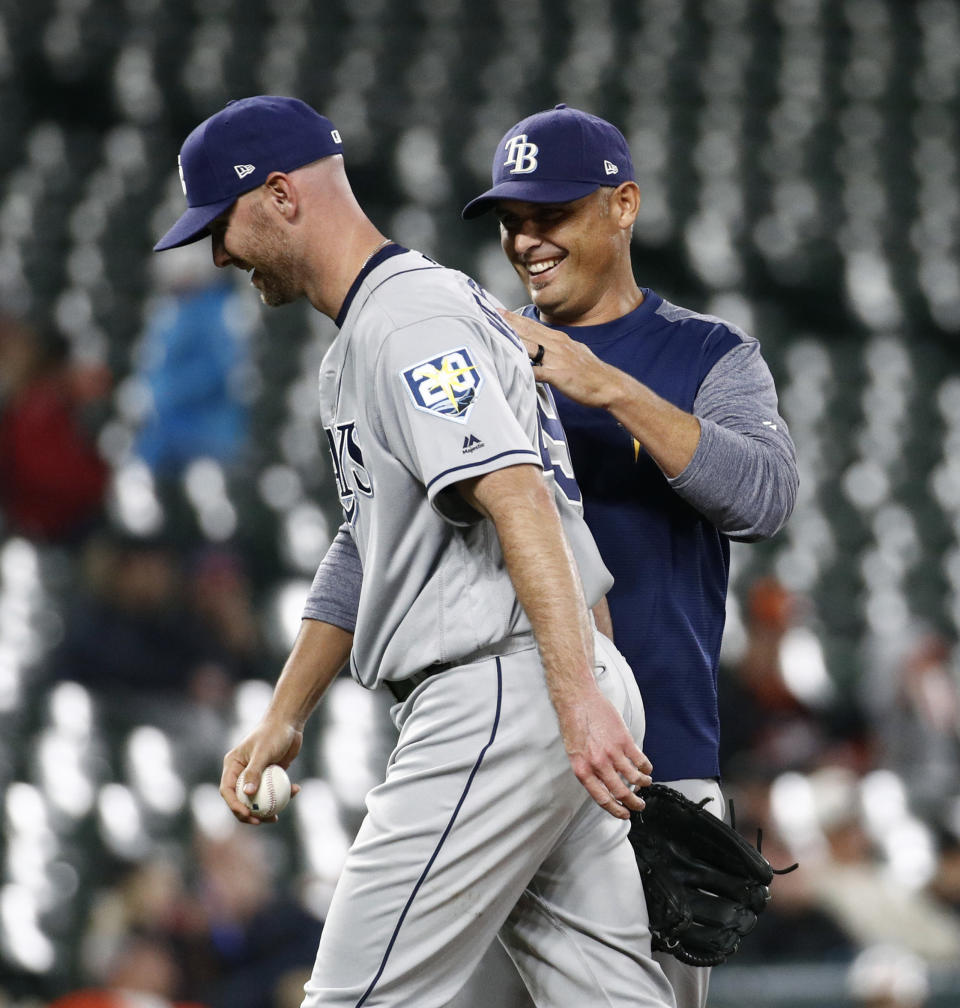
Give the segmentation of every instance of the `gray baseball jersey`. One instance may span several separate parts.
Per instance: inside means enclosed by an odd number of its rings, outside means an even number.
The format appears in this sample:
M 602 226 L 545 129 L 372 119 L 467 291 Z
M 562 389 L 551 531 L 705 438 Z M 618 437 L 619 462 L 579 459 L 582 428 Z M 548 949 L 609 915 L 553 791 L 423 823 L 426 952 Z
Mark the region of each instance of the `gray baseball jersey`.
M 497 303 L 466 275 L 439 266 L 423 255 L 394 246 L 374 259 L 374 268 L 361 274 L 337 321 L 341 331 L 323 359 L 320 376 L 321 415 L 333 460 L 341 503 L 358 548 L 364 572 L 351 661 L 354 677 L 371 689 L 384 679 L 401 679 L 432 664 L 450 662 L 531 630 L 507 573 L 494 527 L 469 508 L 454 487 L 457 482 L 517 463 L 544 466 L 578 564 L 586 598 L 592 606 L 613 583 L 584 522 L 562 432 L 547 390 L 538 397 L 528 356 L 516 336 L 496 312 Z
M 326 920 L 304 1008 L 410 1005 L 438 1008 L 449 1004 L 498 933 L 539 1005 L 604 1003 L 614 1008 L 674 1008 L 669 984 L 651 955 L 642 884 L 626 836 L 627 824 L 597 807 L 572 772 L 530 625 L 516 597 L 493 525 L 469 509 L 454 484 L 516 463 L 543 466 L 573 536 L 586 596 L 595 600 L 611 582 L 573 501 L 577 494 L 562 466 L 562 433 L 538 398 L 527 353 L 474 281 L 396 246 L 377 254 L 358 276 L 336 321 L 341 330 L 320 367 L 321 414 L 332 452 L 342 505 L 364 569 L 351 658 L 355 677 L 368 688 L 441 662 L 452 666 L 422 682 L 391 710 L 399 735 L 382 783 L 367 795 L 367 815 L 348 854 Z M 595 680 L 641 745 L 644 729 L 642 700 L 632 675 L 612 643 L 595 634 Z

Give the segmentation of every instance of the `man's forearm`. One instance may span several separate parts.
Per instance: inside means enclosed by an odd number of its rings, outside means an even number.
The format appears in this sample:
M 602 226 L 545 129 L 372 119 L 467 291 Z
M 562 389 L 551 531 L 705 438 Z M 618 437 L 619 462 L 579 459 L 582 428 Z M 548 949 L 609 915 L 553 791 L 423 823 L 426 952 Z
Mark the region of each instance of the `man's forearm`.
M 598 805 L 617 818 L 629 819 L 630 809 L 641 810 L 644 804 L 633 789 L 649 783 L 650 763 L 627 728 L 622 715 L 601 692 L 594 675 L 595 656 L 593 630 L 582 593 L 580 580 L 552 496 L 539 469 L 528 464 L 502 469 L 459 485 L 465 500 L 494 523 L 515 592 L 532 625 L 559 728 L 574 774 Z
M 492 520 L 497 530 L 508 571 L 520 602 L 530 620 L 554 700 L 567 698 L 585 685 L 593 686 L 593 637 L 580 584 L 555 506 L 539 470 L 531 466 L 516 466 L 488 474 L 474 484 L 474 495 L 466 497 L 470 503 Z
M 604 406 L 651 456 L 678 494 L 726 534 L 744 540 L 767 538 L 779 530 L 791 514 L 798 488 L 795 450 L 786 425 L 778 411 L 774 382 L 754 340 L 741 344 L 722 358 L 705 378 L 695 400 L 693 414 L 680 409 L 626 373 L 607 364 Z
M 785 421 L 780 417 L 774 381 L 755 341 L 748 341 L 733 349 L 716 364 L 702 382 L 693 407 L 701 420 L 701 440 L 691 464 L 670 483 L 675 491 L 729 537 L 749 541 L 773 536 L 792 514 L 798 487 L 796 451 Z
M 248 794 L 254 793 L 264 768 L 273 762 L 287 768 L 297 756 L 302 746 L 304 725 L 321 697 L 348 659 L 353 634 L 327 623 L 307 619 L 302 621 L 300 631 L 275 687 L 272 699 L 258 725 L 225 755 L 219 793 L 238 820 L 247 823 L 260 823 L 236 792 L 237 780 L 244 773 Z
M 674 477 L 683 472 L 693 458 L 700 440 L 700 423 L 697 417 L 678 408 L 626 373 L 610 366 L 608 387 L 609 395 L 605 407 L 648 453 L 667 477 Z
M 274 720 L 292 725 L 301 730 L 327 688 L 348 661 L 354 635 L 332 624 L 310 619 L 303 619 L 295 642 L 278 680 L 264 720 Z

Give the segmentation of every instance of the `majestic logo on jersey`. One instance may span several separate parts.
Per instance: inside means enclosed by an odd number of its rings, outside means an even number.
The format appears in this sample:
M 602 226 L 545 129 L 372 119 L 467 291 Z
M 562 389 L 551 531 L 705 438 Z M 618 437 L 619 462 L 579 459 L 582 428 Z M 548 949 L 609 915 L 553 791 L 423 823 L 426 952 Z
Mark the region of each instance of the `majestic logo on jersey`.
M 469 454 L 484 446 L 484 442 L 474 434 L 471 434 L 464 437 L 462 451 L 463 454 Z
M 539 150 L 537 145 L 528 141 L 527 134 L 521 134 L 511 138 L 506 142 L 505 147 L 508 156 L 504 166 L 512 166 L 510 174 L 526 174 L 534 172 L 538 166 L 537 158 Z
M 444 352 L 438 356 L 420 362 L 400 372 L 400 377 L 404 382 L 416 408 L 461 423 L 465 422 L 477 394 L 483 383 L 482 376 L 473 362 L 468 350 L 464 347 Z
M 357 498 L 358 493 L 368 497 L 373 497 L 372 481 L 365 467 L 361 448 L 357 437 L 355 421 L 349 421 L 324 428 L 329 444 L 340 501 L 347 521 L 353 524 L 356 517 L 358 503 Z

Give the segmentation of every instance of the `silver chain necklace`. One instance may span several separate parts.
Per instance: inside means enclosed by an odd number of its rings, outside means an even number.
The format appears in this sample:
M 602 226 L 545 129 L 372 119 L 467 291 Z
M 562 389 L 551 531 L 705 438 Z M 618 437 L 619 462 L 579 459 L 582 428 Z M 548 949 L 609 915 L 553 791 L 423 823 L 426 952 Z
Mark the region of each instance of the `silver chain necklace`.
M 387 238 L 382 241 L 371 251 L 362 264 L 361 271 L 365 268 L 374 256 L 378 252 L 388 244 L 392 243 L 391 239 Z

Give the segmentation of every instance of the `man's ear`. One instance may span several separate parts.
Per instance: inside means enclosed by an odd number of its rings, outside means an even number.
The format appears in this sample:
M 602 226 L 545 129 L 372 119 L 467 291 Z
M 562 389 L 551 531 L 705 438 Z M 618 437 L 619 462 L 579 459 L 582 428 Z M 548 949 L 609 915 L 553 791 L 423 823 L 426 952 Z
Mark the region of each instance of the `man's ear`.
M 297 206 L 297 198 L 296 189 L 289 175 L 281 172 L 274 172 L 269 175 L 264 183 L 264 187 L 266 191 L 268 204 L 278 210 L 284 218 L 289 220 L 294 216 Z
M 611 203 L 619 217 L 619 223 L 622 228 L 628 229 L 632 226 L 639 211 L 641 197 L 639 187 L 635 181 L 625 181 L 615 189 Z

